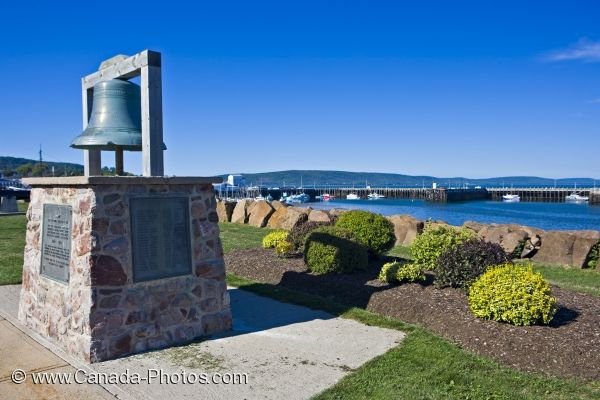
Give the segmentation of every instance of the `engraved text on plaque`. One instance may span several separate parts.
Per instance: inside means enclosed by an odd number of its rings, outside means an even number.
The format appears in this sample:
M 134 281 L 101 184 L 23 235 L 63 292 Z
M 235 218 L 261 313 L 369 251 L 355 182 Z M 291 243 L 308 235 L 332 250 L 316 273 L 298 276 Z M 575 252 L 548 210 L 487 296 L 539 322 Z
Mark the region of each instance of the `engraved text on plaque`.
M 43 209 L 43 226 L 42 241 L 41 264 L 41 274 L 50 278 L 68 283 L 71 249 L 71 227 L 72 211 L 71 206 L 50 204 L 44 204 Z
M 130 209 L 132 233 L 133 263 L 133 275 L 136 282 L 188 274 L 192 272 L 190 248 L 189 207 L 188 197 L 157 197 L 131 197 L 130 202 Z

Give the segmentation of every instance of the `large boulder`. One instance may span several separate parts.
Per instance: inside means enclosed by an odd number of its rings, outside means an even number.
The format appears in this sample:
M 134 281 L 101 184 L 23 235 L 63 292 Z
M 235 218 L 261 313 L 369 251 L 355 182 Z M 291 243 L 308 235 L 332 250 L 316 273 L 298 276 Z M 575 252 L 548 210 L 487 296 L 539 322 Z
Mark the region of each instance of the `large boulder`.
M 329 223 L 331 222 L 331 219 L 329 215 L 326 211 L 320 210 L 312 210 L 308 216 L 308 221 L 318 222 Z
M 267 226 L 271 228 L 280 229 L 291 230 L 295 226 L 306 221 L 308 219 L 308 215 L 305 210 L 300 208 L 294 207 L 283 207 L 275 211 L 269 220 Z
M 507 224 L 491 224 L 485 226 L 478 231 L 478 236 L 483 239 L 489 242 L 499 244 L 506 252 L 521 257 L 522 247 L 530 237 L 528 232 L 521 225 Z M 518 254 L 514 253 L 518 250 Z
M 351 210 L 340 208 L 334 208 L 330 210 L 329 211 L 329 215 L 330 215 L 332 219 L 336 219 L 342 214 Z
M 249 214 L 248 210 L 254 202 L 253 200 L 244 199 L 238 201 L 235 207 L 231 218 L 231 222 L 240 224 L 244 224 L 248 222 Z
M 488 225 L 481 223 L 473 221 L 467 221 L 465 222 L 464 222 L 463 226 L 472 230 L 476 232 L 477 233 Z
M 236 205 L 236 202 L 226 201 L 219 201 L 217 204 L 217 212 L 219 220 L 219 222 L 231 222 L 232 215 Z
M 283 207 L 287 207 L 287 205 L 286 204 L 281 202 L 277 200 L 275 200 L 271 202 L 271 206 L 276 210 Z
M 265 227 L 267 224 L 271 215 L 276 211 L 270 204 L 265 201 L 258 201 L 253 204 L 249 210 L 248 224 L 257 227 Z
M 417 219 L 409 215 L 394 215 L 388 218 L 393 225 L 396 239 L 395 245 L 398 246 L 400 245 L 405 246 L 411 245 L 417 236 L 423 232 L 424 226 L 424 222 Z
M 587 231 L 549 231 L 544 234 L 541 241 L 541 246 L 537 253 L 533 256 L 533 260 L 542 263 L 557 265 L 570 266 L 578 268 L 582 268 L 586 267 L 586 262 L 593 246 L 600 241 L 600 232 L 589 230 Z

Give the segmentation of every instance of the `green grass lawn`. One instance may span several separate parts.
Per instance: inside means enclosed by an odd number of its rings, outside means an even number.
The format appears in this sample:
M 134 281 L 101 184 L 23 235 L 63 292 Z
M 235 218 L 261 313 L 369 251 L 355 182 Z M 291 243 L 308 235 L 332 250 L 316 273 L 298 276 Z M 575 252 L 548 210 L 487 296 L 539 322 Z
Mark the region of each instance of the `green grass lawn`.
M 0 217 L 0 285 L 13 284 L 21 283 L 22 273 L 23 257 L 25 242 L 26 218 L 22 215 L 17 215 L 13 216 L 4 216 Z
M 262 238 L 272 231 L 270 228 L 258 228 L 251 226 L 232 223 L 219 223 L 220 235 L 224 252 L 226 253 L 233 250 L 250 248 L 262 246 Z
M 581 269 L 565 268 L 556 266 L 540 265 L 533 263 L 533 269 L 538 272 L 541 273 L 544 278 L 551 283 L 562 288 L 578 292 L 586 293 L 597 296 L 600 296 L 600 271 L 588 269 Z
M 390 256 L 400 257 L 401 258 L 410 260 L 412 257 L 410 250 L 410 246 L 397 246 L 393 248 L 387 253 Z

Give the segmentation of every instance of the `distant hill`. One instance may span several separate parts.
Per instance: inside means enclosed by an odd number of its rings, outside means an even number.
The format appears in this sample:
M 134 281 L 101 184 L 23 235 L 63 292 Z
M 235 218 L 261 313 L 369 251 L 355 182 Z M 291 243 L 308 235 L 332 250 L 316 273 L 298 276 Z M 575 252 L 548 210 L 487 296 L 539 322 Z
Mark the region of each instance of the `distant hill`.
M 451 187 L 459 187 L 467 184 L 471 186 L 512 186 L 516 187 L 531 186 L 542 186 L 551 187 L 555 186 L 572 187 L 576 184 L 579 187 L 591 187 L 595 185 L 595 180 L 591 178 L 571 178 L 555 179 L 529 176 L 511 176 L 477 179 L 462 177 L 449 177 L 417 176 L 387 173 L 310 170 L 288 170 L 259 173 L 242 173 L 248 185 L 261 185 L 271 187 L 296 186 L 311 187 L 315 185 L 321 186 L 326 185 L 363 187 L 367 184 L 373 187 L 419 187 L 423 186 L 430 187 L 434 181 L 440 186 Z M 37 165 L 38 161 L 30 159 L 0 156 L 0 172 L 9 176 L 20 167 L 27 165 Z M 44 162 L 50 171 L 53 165 L 56 176 L 71 175 L 83 175 L 83 165 L 74 163 L 54 162 Z M 110 175 L 113 169 L 104 167 L 102 172 Z M 228 174 L 222 174 L 223 179 L 227 179 Z M 600 179 L 596 184 L 600 185 Z
M 0 171 L 3 175 L 8 176 L 18 172 L 20 167 L 30 166 L 32 167 L 39 165 L 39 161 L 31 159 L 19 158 L 4 156 L 0 156 Z M 74 163 L 56 162 L 50 162 L 44 161 L 45 169 L 51 172 L 53 166 L 56 176 L 73 175 L 83 175 L 83 165 Z M 22 168 L 20 172 L 24 171 Z
M 504 186 L 508 187 L 512 185 L 516 187 L 531 186 L 544 186 L 548 187 L 559 186 L 567 186 L 590 187 L 595 185 L 594 178 L 565 178 L 556 180 L 547 178 L 528 176 L 512 176 L 477 179 L 462 177 L 448 177 L 416 176 L 387 173 L 334 171 L 312 170 L 289 170 L 260 173 L 242 173 L 248 185 L 261 185 L 271 187 L 294 186 L 298 188 L 301 184 L 306 187 L 329 185 L 339 185 L 363 187 L 367 184 L 373 187 L 383 187 L 390 186 L 401 187 L 431 187 L 433 182 L 437 182 L 438 186 L 453 187 L 459 187 L 467 184 L 471 186 Z M 227 174 L 221 176 L 227 180 Z
M 38 161 L 30 159 L 10 157 L 6 156 L 0 156 L 0 172 L 5 177 L 9 178 L 15 176 L 19 177 L 26 176 L 80 176 L 84 174 L 84 168 L 81 164 L 61 162 L 49 162 L 43 161 L 41 166 Z M 102 175 L 115 175 L 115 167 L 102 167 Z M 130 173 L 125 171 L 125 175 L 133 175 Z M 51 172 L 54 166 L 54 174 Z

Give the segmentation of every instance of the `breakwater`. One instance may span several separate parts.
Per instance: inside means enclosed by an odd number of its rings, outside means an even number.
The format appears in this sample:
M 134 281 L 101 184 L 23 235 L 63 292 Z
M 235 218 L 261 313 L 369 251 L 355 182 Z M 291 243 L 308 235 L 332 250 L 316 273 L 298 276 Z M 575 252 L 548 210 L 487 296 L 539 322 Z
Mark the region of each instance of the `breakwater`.
M 221 193 L 217 192 L 217 196 L 221 198 L 229 197 L 246 198 L 254 198 L 260 194 L 265 197 L 270 196 L 275 200 L 281 199 L 286 194 L 291 195 L 303 193 L 309 195 L 311 201 L 317 201 L 320 196 L 327 194 L 338 199 L 345 199 L 347 195 L 352 193 L 366 200 L 370 194 L 379 194 L 388 199 L 399 199 L 422 200 L 439 203 L 484 200 L 502 201 L 502 196 L 506 194 L 518 194 L 523 202 L 545 202 L 558 203 L 565 202 L 566 197 L 574 192 L 589 197 L 589 204 L 600 204 L 600 189 L 583 188 L 575 190 L 571 188 L 539 188 L 535 187 L 525 188 L 417 188 L 367 187 L 360 188 L 350 187 L 333 187 L 295 188 L 271 188 L 251 189 L 241 188 L 234 193 Z

